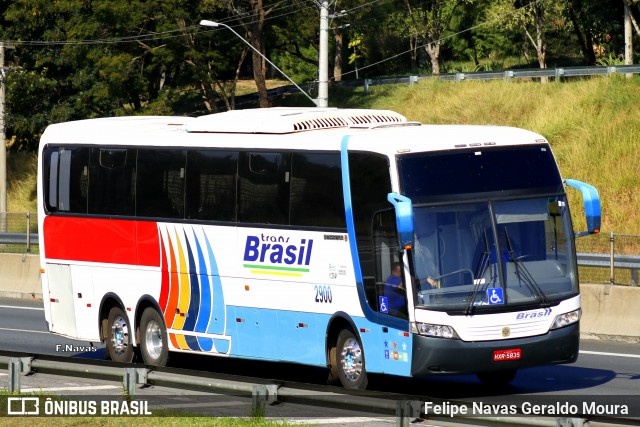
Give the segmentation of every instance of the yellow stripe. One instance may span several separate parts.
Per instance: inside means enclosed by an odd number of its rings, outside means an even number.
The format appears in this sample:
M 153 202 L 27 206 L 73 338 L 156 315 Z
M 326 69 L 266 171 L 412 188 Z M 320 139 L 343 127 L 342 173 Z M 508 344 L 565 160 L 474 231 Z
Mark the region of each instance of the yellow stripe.
M 281 276 L 298 277 L 302 277 L 302 273 L 288 272 L 282 272 L 263 270 L 248 270 L 253 274 L 257 274 L 270 275 Z
M 186 260 L 179 237 L 176 231 L 176 239 L 179 256 L 179 264 L 178 271 L 180 272 L 179 277 L 180 287 L 178 308 L 180 313 L 187 313 L 190 299 L 190 286 L 189 275 L 185 272 L 187 272 Z M 173 325 L 173 329 L 182 329 L 187 318 L 178 314 L 177 315 Z
M 176 338 L 178 343 L 179 344 L 181 349 L 185 350 L 189 350 L 189 347 L 186 342 L 185 336 L 180 334 L 176 334 Z

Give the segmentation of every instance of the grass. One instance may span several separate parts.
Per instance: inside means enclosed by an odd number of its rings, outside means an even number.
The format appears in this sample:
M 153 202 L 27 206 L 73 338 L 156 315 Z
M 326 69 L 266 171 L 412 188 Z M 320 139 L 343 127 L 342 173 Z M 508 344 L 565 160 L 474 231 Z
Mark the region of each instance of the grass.
M 158 409 L 151 408 L 152 416 L 55 416 L 55 425 L 61 427 L 84 426 L 112 427 L 131 424 L 141 427 L 205 426 L 226 427 L 285 427 L 290 425 L 283 420 L 258 417 L 234 418 L 222 417 L 199 416 L 180 410 Z M 65 396 L 48 395 L 33 393 L 12 394 L 5 390 L 0 390 L 0 416 L 2 416 L 2 425 L 9 427 L 21 427 L 25 425 L 34 426 L 50 426 L 52 421 L 50 416 L 45 415 L 44 401 L 49 398 L 54 401 L 66 400 Z M 40 416 L 8 416 L 8 397 L 30 397 L 36 396 L 40 398 Z M 33 410 L 32 406 L 28 406 L 28 410 Z M 18 408 L 12 406 L 13 411 Z M 115 395 L 113 399 L 119 399 Z

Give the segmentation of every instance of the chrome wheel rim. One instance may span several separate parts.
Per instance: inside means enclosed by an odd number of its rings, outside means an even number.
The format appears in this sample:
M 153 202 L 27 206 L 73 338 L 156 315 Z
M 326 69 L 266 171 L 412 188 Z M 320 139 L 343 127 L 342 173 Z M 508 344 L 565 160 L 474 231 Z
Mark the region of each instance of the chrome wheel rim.
M 341 352 L 342 370 L 346 379 L 353 382 L 357 381 L 360 377 L 362 373 L 364 363 L 362 350 L 358 342 L 355 338 L 350 338 L 345 341 Z
M 121 316 L 116 316 L 113 322 L 111 330 L 111 340 L 113 349 L 116 354 L 120 356 L 126 353 L 129 343 L 129 332 L 127 323 L 125 319 Z
M 147 324 L 145 331 L 145 344 L 146 350 L 148 354 L 151 358 L 155 360 L 159 359 L 162 353 L 163 347 L 163 342 L 162 331 L 160 325 L 156 321 L 152 320 Z

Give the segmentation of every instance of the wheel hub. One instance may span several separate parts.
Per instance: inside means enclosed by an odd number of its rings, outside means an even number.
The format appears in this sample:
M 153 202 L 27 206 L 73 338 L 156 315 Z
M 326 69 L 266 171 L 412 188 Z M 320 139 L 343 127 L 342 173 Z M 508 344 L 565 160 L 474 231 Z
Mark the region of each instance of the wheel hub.
M 161 355 L 163 347 L 163 342 L 162 331 L 160 325 L 156 322 L 152 320 L 147 325 L 145 333 L 145 343 L 147 351 L 150 357 L 154 359 L 158 359 Z
M 114 351 L 119 355 L 123 354 L 127 351 L 129 336 L 128 326 L 125 320 L 120 316 L 118 316 L 113 320 L 111 339 L 113 346 Z
M 342 357 L 342 370 L 345 375 L 345 377 L 351 381 L 357 381 L 361 374 L 363 369 L 363 354 L 357 339 L 351 338 L 345 342 L 341 353 Z

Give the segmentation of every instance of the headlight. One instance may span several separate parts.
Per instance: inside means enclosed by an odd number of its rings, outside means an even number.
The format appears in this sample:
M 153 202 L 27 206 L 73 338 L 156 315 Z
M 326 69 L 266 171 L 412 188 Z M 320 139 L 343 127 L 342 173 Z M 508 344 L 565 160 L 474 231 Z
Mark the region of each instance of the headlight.
M 412 332 L 418 334 L 426 336 L 443 338 L 450 339 L 459 339 L 459 337 L 455 331 L 451 326 L 445 325 L 440 325 L 416 322 L 411 324 Z
M 579 321 L 581 316 L 581 309 L 577 309 L 577 310 L 567 313 L 559 315 L 558 314 L 549 330 L 552 330 L 564 327 L 570 325 Z

